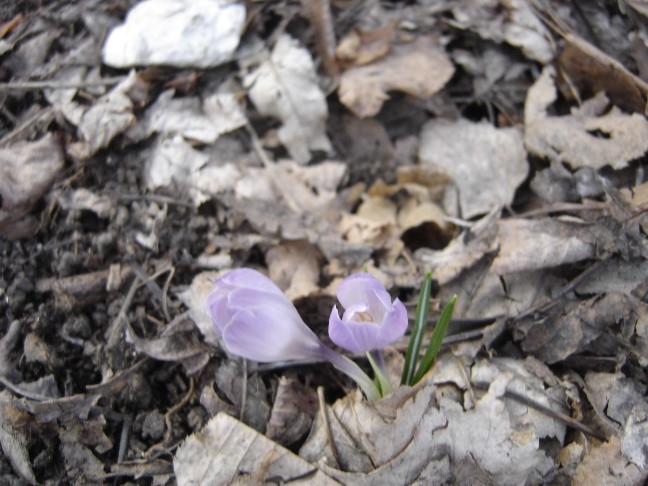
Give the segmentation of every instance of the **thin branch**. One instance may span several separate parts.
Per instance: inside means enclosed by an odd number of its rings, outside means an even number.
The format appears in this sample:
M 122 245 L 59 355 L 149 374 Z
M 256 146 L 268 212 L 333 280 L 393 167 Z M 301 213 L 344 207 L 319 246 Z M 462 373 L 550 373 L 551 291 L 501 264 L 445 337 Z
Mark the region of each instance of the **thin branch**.
M 20 81 L 4 83 L 0 83 L 0 92 L 5 92 L 19 90 L 24 91 L 44 89 L 81 89 L 93 87 L 108 86 L 112 86 L 118 84 L 127 78 L 123 76 L 118 77 L 112 77 L 94 81 L 86 81 L 74 83 L 50 80 L 40 81 Z

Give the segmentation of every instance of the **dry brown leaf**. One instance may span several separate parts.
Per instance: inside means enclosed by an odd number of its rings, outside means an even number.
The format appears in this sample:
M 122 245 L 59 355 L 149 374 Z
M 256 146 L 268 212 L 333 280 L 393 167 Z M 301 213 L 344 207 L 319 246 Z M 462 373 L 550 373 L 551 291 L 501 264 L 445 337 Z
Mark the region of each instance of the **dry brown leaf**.
M 358 28 L 354 29 L 344 38 L 339 43 L 335 51 L 335 55 L 338 60 L 345 64 L 351 64 L 355 66 L 361 66 L 377 60 L 385 56 L 389 52 L 391 44 L 391 38 L 397 26 L 398 21 L 392 21 L 384 26 L 371 31 L 367 31 Z
M 376 402 L 365 402 L 357 392 L 337 401 L 327 413 L 332 437 L 337 449 L 338 468 L 332 467 L 336 460 L 330 449 L 319 416 L 310 435 L 299 454 L 311 461 L 318 461 L 323 471 L 345 484 L 375 484 L 396 485 L 433 482 L 451 482 L 455 472 L 449 465 L 457 466 L 466 457 L 472 457 L 481 469 L 492 476 L 497 484 L 521 484 L 530 478 L 531 482 L 540 482 L 554 469 L 554 463 L 540 447 L 540 437 L 559 437 L 565 426 L 556 426 L 555 421 L 537 412 L 530 414 L 527 407 L 502 399 L 507 386 L 514 390 L 526 387 L 525 378 L 539 379 L 529 371 L 534 363 L 516 366 L 517 360 L 503 363 L 504 369 L 487 375 L 495 380 L 487 393 L 476 401 L 473 409 L 465 410 L 463 406 L 442 394 L 436 400 L 437 386 L 429 380 L 414 388 L 402 387 L 391 396 Z M 550 404 L 551 400 L 545 396 L 541 402 Z M 514 373 L 519 369 L 523 370 L 518 379 Z M 484 367 L 493 366 L 485 362 Z
M 355 214 L 344 214 L 338 226 L 340 233 L 351 243 L 362 243 L 375 248 L 392 247 L 398 236 L 397 219 L 397 208 L 395 203 L 383 197 L 367 197 L 359 207 Z
M 577 466 L 573 478 L 572 486 L 590 486 L 596 484 L 604 484 L 608 486 L 625 486 L 629 485 L 638 486 L 643 484 L 648 475 L 648 471 L 642 471 L 624 458 L 621 454 L 621 445 L 619 437 L 613 436 L 606 443 L 592 445 L 586 452 L 582 461 Z
M 262 484 L 272 481 L 280 481 L 296 485 L 305 484 L 320 486 L 334 485 L 338 484 L 309 463 L 233 418 L 222 413 L 211 419 L 201 431 L 187 438 L 179 447 L 174 457 L 174 469 L 179 486 L 186 486 L 200 484 L 219 485 L 242 484 Z
M 319 279 L 322 256 L 320 251 L 312 244 L 303 240 L 285 242 L 271 248 L 265 255 L 270 277 L 285 293 L 288 298 L 292 300 L 307 296 L 319 290 Z
M 446 425 L 446 420 L 434 405 L 434 386 L 421 388 L 400 387 L 392 396 L 376 402 L 366 402 L 359 392 L 353 393 L 335 403 L 327 413 L 333 440 L 341 462 L 336 469 L 327 466 L 323 471 L 345 484 L 382 484 L 387 485 L 410 484 L 421 476 L 426 477 L 428 468 L 441 473 L 440 478 L 449 479 L 449 465 L 444 449 L 424 446 L 429 444 L 431 433 Z M 310 436 L 300 451 L 300 455 L 310 461 L 322 463 L 324 457 L 327 465 L 335 465 L 335 459 L 328 444 L 320 415 L 318 415 Z
M 269 59 L 245 78 L 244 85 L 249 88 L 248 95 L 260 113 L 278 118 L 282 121 L 282 126 L 278 131 L 279 138 L 295 161 L 304 164 L 311 160 L 311 151 L 319 150 L 330 153 L 332 147 L 326 133 L 325 126 L 328 110 L 324 94 L 319 86 L 314 63 L 308 51 L 299 45 L 297 41 L 285 33 L 278 40 Z
M 25 419 L 21 415 L 25 413 L 23 409 L 20 405 L 16 404 L 16 399 L 6 390 L 0 391 L 0 443 L 4 454 L 9 460 L 15 472 L 21 477 L 32 484 L 36 484 L 36 479 L 31 464 L 27 447 L 27 437 L 24 432 L 17 428 L 16 425 Z
M 591 258 L 595 255 L 597 244 L 601 242 L 598 238 L 605 238 L 605 229 L 599 225 L 596 232 L 586 224 L 575 222 L 567 222 L 549 218 L 533 220 L 513 218 L 498 221 L 500 250 L 493 263 L 492 270 L 499 275 L 504 275 L 519 272 L 555 267 L 563 264 L 576 262 Z
M 6 377 L 8 379 L 13 382 L 21 382 L 22 378 L 20 373 L 17 368 L 17 364 L 11 359 L 10 354 L 16 345 L 21 334 L 22 326 L 22 322 L 18 320 L 13 320 L 9 325 L 5 334 L 0 339 L 0 376 Z
M 557 97 L 554 81 L 555 71 L 552 67 L 546 67 L 534 85 L 529 89 L 525 106 L 525 144 L 529 152 L 538 156 L 569 163 L 573 167 L 590 167 L 596 170 L 608 165 L 616 169 L 624 168 L 630 162 L 644 155 L 648 149 L 648 122 L 645 117 L 636 113 L 631 115 L 624 114 L 615 107 L 607 112 L 607 100 L 602 93 L 585 103 L 581 108 L 566 116 L 549 116 L 547 110 Z
M 91 156 L 101 149 L 107 147 L 115 137 L 128 129 L 136 120 L 134 113 L 134 104 L 132 98 L 137 91 L 142 90 L 146 82 L 139 77 L 135 71 L 131 71 L 128 77 L 117 85 L 107 94 L 99 98 L 83 115 L 78 126 L 78 131 L 81 141 L 69 146 L 68 150 L 71 155 L 83 159 Z
M 221 274 L 217 272 L 203 272 L 194 277 L 190 286 L 178 294 L 179 297 L 189 310 L 189 316 L 203 335 L 205 342 L 214 346 L 219 346 L 220 339 L 214 327 L 206 305 L 206 300 L 208 295 L 214 288 L 214 282 Z
M 150 136 L 154 132 L 171 135 L 180 134 L 185 138 L 208 144 L 214 143 L 222 135 L 245 125 L 247 120 L 239 103 L 236 93 L 219 91 L 215 93 L 208 94 L 202 99 L 195 97 L 174 98 L 175 90 L 167 90 L 159 95 L 156 101 L 146 112 L 143 118 L 127 132 L 127 136 L 135 141 L 139 141 Z
M 199 342 L 198 337 L 194 331 L 183 328 L 177 325 L 170 325 L 165 328 L 160 336 L 149 338 L 143 338 L 138 336 L 133 329 L 128 320 L 126 326 L 126 342 L 132 342 L 137 350 L 142 353 L 155 359 L 162 361 L 175 361 L 184 362 L 192 367 L 186 371 L 189 373 L 197 373 L 209 360 L 209 355 L 203 343 Z M 206 303 L 202 304 L 206 307 Z
M 480 220 L 468 230 L 458 235 L 442 250 L 435 250 L 424 248 L 418 249 L 415 255 L 423 264 L 427 271 L 431 271 L 434 279 L 442 286 L 451 281 L 486 257 L 492 258 L 499 248 L 497 236 L 498 231 L 496 222 L 500 215 L 500 211 L 493 211 Z M 461 300 L 457 303 L 461 305 Z
M 585 40 L 570 33 L 565 36 L 566 45 L 558 60 L 560 67 L 566 73 L 570 87 L 563 88 L 564 93 L 571 95 L 570 88 L 575 85 L 578 89 L 595 93 L 602 91 L 617 105 L 626 110 L 642 114 L 646 114 L 648 95 L 648 83 L 633 74 L 620 63 Z
M 247 370 L 242 359 L 236 358 L 221 362 L 214 376 L 218 390 L 226 395 L 229 400 L 239 411 L 243 408 L 242 420 L 251 427 L 260 432 L 265 432 L 270 415 L 271 409 L 268 403 L 268 395 L 266 386 L 259 374 L 250 375 L 246 380 L 242 379 Z
M 55 136 L 48 134 L 36 142 L 20 142 L 7 148 L 0 148 L 0 235 L 13 239 L 31 235 L 35 229 L 36 221 L 26 216 L 38 201 L 47 191 L 55 180 L 62 169 L 64 163 L 62 151 Z
M 146 166 L 144 177 L 147 187 L 151 189 L 175 187 L 177 191 L 188 192 L 196 207 L 222 192 L 230 191 L 241 177 L 241 172 L 235 164 L 230 162 L 211 161 L 210 156 L 194 148 L 180 134 L 169 138 L 160 137 L 155 145 Z
M 375 116 L 389 97 L 387 93 L 391 91 L 399 91 L 422 98 L 427 98 L 441 90 L 454 73 L 454 67 L 446 55 L 430 37 L 421 37 L 413 43 L 393 46 L 389 54 L 383 58 L 371 64 L 351 68 L 343 73 L 340 80 L 339 95 L 340 101 L 360 118 Z
M 290 445 L 303 437 L 309 430 L 318 407 L 317 395 L 312 387 L 303 385 L 295 375 L 280 377 L 266 432 L 268 438 L 286 446 Z
M 72 191 L 55 191 L 54 196 L 58 204 L 66 211 L 80 211 L 85 210 L 94 212 L 100 218 L 107 218 L 116 211 L 116 202 L 112 197 L 96 194 L 85 188 L 80 188 Z
M 615 373 L 597 372 L 588 372 L 585 376 L 585 382 L 584 391 L 593 409 L 600 424 L 609 435 L 618 435 L 622 433 L 635 407 L 639 406 L 644 412 L 648 412 L 648 404 L 646 403 L 642 387 L 636 382 L 619 372 Z
M 527 176 L 528 169 L 521 131 L 515 128 L 507 128 L 499 129 L 486 122 L 474 123 L 464 119 L 453 121 L 434 119 L 425 124 L 421 132 L 421 144 L 419 154 L 421 165 L 444 172 L 450 176 L 459 189 L 459 199 L 463 218 L 469 218 L 490 212 L 494 207 L 509 205 L 512 201 L 517 188 Z
M 108 478 L 108 473 L 105 472 L 103 463 L 95 456 L 89 448 L 73 440 L 71 441 L 62 441 L 61 451 L 66 464 L 67 473 L 75 479 L 75 482 L 82 483 L 102 482 Z
M 500 42 L 504 41 L 514 46 L 519 47 L 528 58 L 543 64 L 550 62 L 553 57 L 553 52 L 550 33 L 539 18 L 535 15 L 532 3 L 526 0 L 508 0 L 504 2 L 497 0 L 482 0 L 476 3 L 469 0 L 462 0 L 453 5 L 452 12 L 459 27 L 476 31 L 481 38 Z

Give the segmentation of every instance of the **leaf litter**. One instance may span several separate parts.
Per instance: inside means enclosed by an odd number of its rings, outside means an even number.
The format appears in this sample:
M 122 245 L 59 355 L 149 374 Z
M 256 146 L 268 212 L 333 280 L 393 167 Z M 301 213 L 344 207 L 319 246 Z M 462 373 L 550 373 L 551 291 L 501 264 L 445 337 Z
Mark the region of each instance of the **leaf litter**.
M 6 62 L 0 93 L 0 316 L 0 441 L 2 478 L 13 483 L 256 484 L 270 481 L 316 484 L 597 484 L 640 484 L 647 479 L 648 453 L 645 398 L 648 355 L 646 211 L 646 47 L 639 1 L 577 9 L 551 2 L 512 1 L 410 3 L 278 2 L 254 6 L 210 0 L 165 2 L 154 25 L 137 17 L 150 1 L 107 4 L 86 0 L 48 4 L 31 11 L 24 1 L 1 10 L 0 47 Z M 375 276 L 413 312 L 419 285 L 429 270 L 435 282 L 432 315 L 456 293 L 459 297 L 442 354 L 423 381 L 372 403 L 328 365 L 313 361 L 257 364 L 227 354 L 203 302 L 223 271 L 245 266 L 262 270 L 288 295 L 312 330 L 328 344 L 326 325 L 340 280 L 363 269 Z M 407 343 L 402 339 L 388 353 L 389 372 L 397 378 Z

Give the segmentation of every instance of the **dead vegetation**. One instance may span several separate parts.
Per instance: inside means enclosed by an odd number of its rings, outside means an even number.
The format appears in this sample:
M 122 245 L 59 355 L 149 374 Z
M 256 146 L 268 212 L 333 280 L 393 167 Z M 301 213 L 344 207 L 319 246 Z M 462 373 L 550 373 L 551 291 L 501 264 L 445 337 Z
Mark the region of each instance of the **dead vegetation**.
M 577 484 L 644 484 L 648 457 L 648 312 L 647 179 L 648 11 L 641 1 L 457 0 L 407 2 L 323 0 L 230 3 L 214 0 L 141 2 L 55 1 L 0 2 L 0 269 L 0 484 Z M 221 347 L 203 302 L 220 271 L 243 266 L 262 270 L 283 289 L 322 340 L 339 281 L 351 273 L 368 269 L 413 311 L 422 277 L 431 270 L 435 283 L 433 315 L 456 293 L 459 297 L 442 356 L 424 381 L 377 402 L 366 402 L 355 387 L 327 365 L 315 362 L 255 364 L 228 355 Z M 405 340 L 388 351 L 388 364 L 396 376 L 402 365 Z

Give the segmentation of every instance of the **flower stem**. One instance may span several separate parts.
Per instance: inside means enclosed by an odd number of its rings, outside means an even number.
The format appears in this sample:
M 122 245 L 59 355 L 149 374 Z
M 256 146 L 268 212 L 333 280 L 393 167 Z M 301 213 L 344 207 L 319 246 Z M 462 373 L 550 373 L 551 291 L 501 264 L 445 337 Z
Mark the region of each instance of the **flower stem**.
M 366 353 L 368 359 L 371 365 L 379 384 L 380 388 L 381 396 L 386 396 L 394 392 L 390 381 L 389 376 L 383 355 L 382 350 L 377 349 L 375 350 L 371 350 Z
M 322 345 L 320 351 L 322 358 L 331 363 L 334 367 L 348 376 L 358 384 L 366 396 L 368 400 L 375 400 L 381 398 L 379 391 L 373 381 L 361 369 L 355 362 L 326 346 Z

